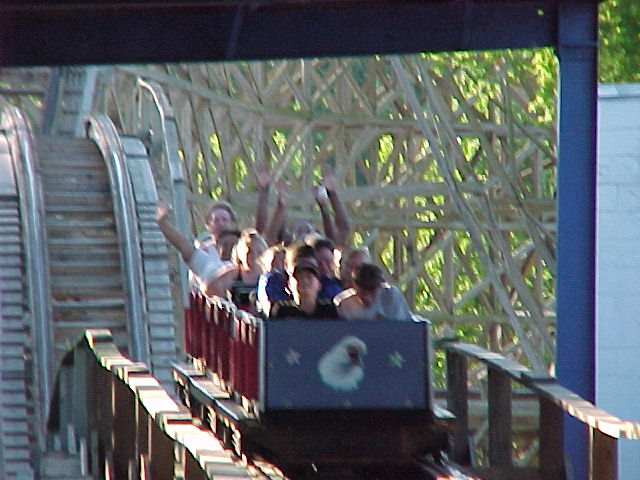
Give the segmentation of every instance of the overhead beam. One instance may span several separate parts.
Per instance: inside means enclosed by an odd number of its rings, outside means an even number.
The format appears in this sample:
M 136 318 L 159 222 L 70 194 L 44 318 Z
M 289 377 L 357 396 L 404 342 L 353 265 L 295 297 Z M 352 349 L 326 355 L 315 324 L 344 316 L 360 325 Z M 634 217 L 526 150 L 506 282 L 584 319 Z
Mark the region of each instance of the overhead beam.
M 474 50 L 553 46 L 556 40 L 557 1 L 534 0 L 518 2 L 503 0 L 492 1 L 364 0 L 245 0 L 169 2 L 123 0 L 102 2 L 71 1 L 0 2 L 0 65 L 46 65 L 235 60 L 403 53 L 426 51 Z

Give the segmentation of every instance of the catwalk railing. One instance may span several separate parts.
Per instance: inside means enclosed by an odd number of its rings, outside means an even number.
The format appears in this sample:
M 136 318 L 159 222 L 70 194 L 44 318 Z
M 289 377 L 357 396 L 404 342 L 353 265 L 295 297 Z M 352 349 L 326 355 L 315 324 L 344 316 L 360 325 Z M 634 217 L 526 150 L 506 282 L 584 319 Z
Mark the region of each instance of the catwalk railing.
M 211 432 L 195 425 L 189 411 L 175 401 L 149 372 L 147 365 L 127 359 L 117 349 L 108 330 L 88 330 L 80 341 L 67 355 L 58 374 L 49 422 L 49 438 L 66 450 L 80 455 L 82 474 L 98 478 L 137 478 L 200 480 L 211 479 L 226 475 L 253 478 L 248 469 L 237 461 L 229 451 L 225 450 Z
M 473 345 L 458 343 L 445 344 L 447 371 L 447 407 L 456 417 L 453 435 L 454 439 L 452 451 L 453 460 L 462 465 L 468 465 L 470 461 L 468 398 L 469 391 L 467 374 L 470 361 L 483 364 L 488 369 L 488 380 L 489 470 L 492 474 L 512 471 L 515 475 L 519 468 L 514 466 L 514 458 L 512 435 L 513 429 L 511 412 L 512 400 L 512 381 L 536 394 L 539 402 L 538 459 L 538 469 L 527 468 L 531 477 L 519 475 L 520 479 L 533 478 L 560 480 L 567 478 L 563 445 L 563 429 L 565 413 L 582 423 L 589 432 L 589 479 L 594 480 L 614 480 L 618 478 L 617 465 L 618 461 L 617 448 L 619 439 L 640 440 L 640 424 L 620 419 L 602 410 L 560 385 L 554 377 L 536 374 L 525 367 L 498 354 Z M 491 476 L 491 478 L 504 478 L 501 476 Z
M 505 478 L 561 480 L 567 478 L 563 445 L 563 426 L 565 413 L 584 424 L 590 433 L 589 459 L 591 480 L 614 480 L 618 478 L 617 465 L 617 445 L 619 439 L 640 440 L 640 424 L 622 420 L 602 410 L 563 387 L 552 377 L 538 375 L 521 365 L 501 355 L 470 344 L 451 342 L 445 344 L 447 375 L 447 409 L 456 416 L 452 424 L 452 441 L 449 454 L 457 464 L 471 465 L 469 398 L 468 366 L 472 362 L 483 364 L 487 369 L 487 394 L 489 438 L 488 465 L 475 467 L 480 474 L 496 478 Z M 254 317 L 217 298 L 208 298 L 197 291 L 191 295 L 191 306 L 186 319 L 186 352 L 214 375 L 224 389 L 235 392 L 251 408 L 258 397 L 259 377 L 259 321 Z M 538 466 L 517 466 L 514 461 L 512 403 L 512 381 L 530 390 L 539 401 Z

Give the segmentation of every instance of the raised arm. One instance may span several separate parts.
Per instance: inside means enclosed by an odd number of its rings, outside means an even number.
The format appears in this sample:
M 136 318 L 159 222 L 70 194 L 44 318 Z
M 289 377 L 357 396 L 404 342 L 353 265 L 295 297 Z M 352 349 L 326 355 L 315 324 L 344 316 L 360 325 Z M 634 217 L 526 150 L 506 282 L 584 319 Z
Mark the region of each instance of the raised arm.
M 328 193 L 324 185 L 316 188 L 313 192 L 321 214 L 324 232 L 326 237 L 336 243 L 337 243 L 336 236 L 336 227 L 331 216 L 329 202 Z
M 161 231 L 169 243 L 171 243 L 179 252 L 185 263 L 189 264 L 193 255 L 195 249 L 191 241 L 186 237 L 171 224 L 168 219 L 169 209 L 168 205 L 162 201 L 158 201 L 156 208 L 156 221 Z
M 259 166 L 256 174 L 256 184 L 258 192 L 258 197 L 256 209 L 256 221 L 255 228 L 260 234 L 264 236 L 268 227 L 267 223 L 268 221 L 268 200 L 272 177 L 263 166 Z
M 338 247 L 346 247 L 351 231 L 351 225 L 347 211 L 339 197 L 337 191 L 335 177 L 332 172 L 324 175 L 324 185 L 327 191 L 328 197 L 334 211 L 335 217 L 335 238 L 332 239 Z
M 163 202 L 158 202 L 156 209 L 156 220 L 161 231 L 167 240 L 179 251 L 182 258 L 196 277 L 199 287 L 209 295 L 223 295 L 230 286 L 237 273 L 235 267 L 228 262 L 222 262 L 216 249 L 212 249 L 206 252 L 199 248 L 195 248 L 189 239 L 176 229 L 168 220 L 168 205 Z
M 265 232 L 264 237 L 270 247 L 278 242 L 278 235 L 286 223 L 287 215 L 287 201 L 288 193 L 286 184 L 284 181 L 280 180 L 276 186 L 278 195 L 276 208 Z

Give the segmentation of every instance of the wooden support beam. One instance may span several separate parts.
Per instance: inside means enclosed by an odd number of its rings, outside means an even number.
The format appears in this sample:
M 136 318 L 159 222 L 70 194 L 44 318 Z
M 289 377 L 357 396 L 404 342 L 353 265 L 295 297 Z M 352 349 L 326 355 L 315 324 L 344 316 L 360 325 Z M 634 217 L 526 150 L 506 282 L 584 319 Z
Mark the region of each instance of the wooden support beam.
M 136 460 L 136 442 L 135 399 L 132 393 L 124 383 L 116 379 L 113 386 L 114 401 L 113 406 L 114 410 L 113 415 L 112 434 L 114 441 L 114 470 L 117 478 L 128 478 L 129 460 Z
M 451 351 L 447 351 L 447 407 L 456 417 L 453 439 L 453 450 L 451 454 L 453 460 L 462 465 L 470 465 L 471 461 L 470 452 L 468 424 L 468 405 L 467 398 L 468 396 L 467 363 L 466 357 Z
M 617 439 L 610 436 L 602 432 L 596 428 L 590 428 L 590 480 L 618 480 L 618 460 Z
M 563 447 L 564 413 L 562 409 L 548 399 L 540 396 L 539 403 L 540 407 L 539 424 L 539 459 L 538 459 L 540 474 L 543 480 L 564 480 L 566 476 Z
M 494 368 L 489 368 L 488 373 L 488 405 L 489 427 L 489 462 L 491 466 L 502 467 L 512 465 L 512 430 L 511 391 L 511 378 L 504 373 Z

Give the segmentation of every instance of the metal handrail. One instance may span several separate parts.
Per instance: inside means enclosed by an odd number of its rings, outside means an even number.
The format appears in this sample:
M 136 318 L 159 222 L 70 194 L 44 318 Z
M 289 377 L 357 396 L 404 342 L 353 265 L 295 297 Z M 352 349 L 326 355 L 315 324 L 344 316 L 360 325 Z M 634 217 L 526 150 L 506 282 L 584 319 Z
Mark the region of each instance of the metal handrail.
M 559 384 L 556 378 L 543 374 L 539 374 L 497 353 L 488 351 L 478 346 L 464 343 L 451 342 L 441 345 L 447 355 L 448 408 L 456 417 L 456 426 L 454 434 L 454 460 L 464 464 L 468 459 L 468 407 L 466 403 L 468 390 L 467 373 L 468 360 L 483 363 L 489 371 L 489 458 L 497 458 L 501 462 L 510 463 L 511 413 L 506 407 L 511 401 L 510 381 L 514 381 L 534 392 L 540 401 L 540 454 L 545 462 L 540 462 L 541 478 L 557 480 L 566 477 L 562 446 L 563 414 L 570 415 L 590 430 L 592 440 L 589 451 L 592 480 L 615 480 L 617 476 L 617 443 L 619 439 L 640 440 L 640 422 L 622 420 L 597 407 Z
M 142 258 L 135 206 L 131 183 L 125 161 L 126 157 L 119 136 L 113 123 L 105 114 L 94 114 L 87 119 L 87 136 L 96 143 L 106 163 L 109 174 L 117 227 L 122 266 L 127 297 L 127 310 L 128 328 L 131 344 L 131 355 L 135 360 L 149 363 L 149 339 L 148 330 L 145 324 L 144 305 L 143 276 L 141 262 Z
M 155 82 L 138 78 L 137 84 L 140 89 L 149 93 L 158 112 L 160 121 L 163 154 L 169 167 L 171 198 L 176 228 L 184 234 L 188 236 L 190 232 L 189 219 L 189 210 L 187 206 L 188 191 L 183 170 L 183 165 L 178 154 L 178 130 L 173 110 L 162 88 Z M 179 262 L 178 267 L 180 282 L 180 289 L 184 308 L 188 308 L 190 290 L 188 276 L 188 268 L 183 262 Z
M 36 378 L 34 384 L 39 400 L 36 404 L 41 406 L 36 410 L 38 440 L 42 447 L 44 440 L 44 424 L 48 414 L 48 407 L 52 392 L 52 383 L 54 364 L 51 295 L 48 261 L 49 257 L 44 217 L 44 203 L 34 139 L 29 123 L 19 109 L 3 102 L 1 126 L 5 131 L 9 141 L 20 194 L 23 240 L 25 247 L 29 308 L 31 313 L 35 347 L 35 363 L 34 374 Z

